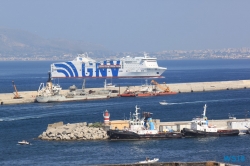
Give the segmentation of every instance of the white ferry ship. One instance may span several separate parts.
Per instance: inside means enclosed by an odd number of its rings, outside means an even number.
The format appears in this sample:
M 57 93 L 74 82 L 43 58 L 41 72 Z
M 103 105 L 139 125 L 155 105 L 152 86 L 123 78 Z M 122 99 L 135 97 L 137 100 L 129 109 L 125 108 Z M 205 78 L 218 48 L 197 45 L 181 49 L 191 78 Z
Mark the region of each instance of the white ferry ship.
M 64 62 L 60 62 L 51 64 L 51 78 L 88 78 L 86 77 L 94 78 L 110 78 L 114 77 L 121 78 L 156 77 L 161 77 L 162 73 L 168 68 L 159 67 L 157 62 L 157 58 L 150 57 L 146 54 L 144 54 L 144 57 L 129 57 L 131 56 L 124 57 L 119 60 L 106 60 L 102 62 L 97 62 L 86 55 L 88 54 L 80 54 L 72 61 Z

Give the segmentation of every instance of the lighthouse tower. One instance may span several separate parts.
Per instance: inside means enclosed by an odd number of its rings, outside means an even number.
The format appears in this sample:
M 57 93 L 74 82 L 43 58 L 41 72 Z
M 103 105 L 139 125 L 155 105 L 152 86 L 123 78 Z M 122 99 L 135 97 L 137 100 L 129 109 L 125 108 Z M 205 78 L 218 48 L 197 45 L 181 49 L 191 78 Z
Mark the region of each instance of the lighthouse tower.
M 109 120 L 110 115 L 107 109 L 103 114 L 104 120 L 104 125 L 108 125 L 109 123 L 109 122 L 110 118 Z

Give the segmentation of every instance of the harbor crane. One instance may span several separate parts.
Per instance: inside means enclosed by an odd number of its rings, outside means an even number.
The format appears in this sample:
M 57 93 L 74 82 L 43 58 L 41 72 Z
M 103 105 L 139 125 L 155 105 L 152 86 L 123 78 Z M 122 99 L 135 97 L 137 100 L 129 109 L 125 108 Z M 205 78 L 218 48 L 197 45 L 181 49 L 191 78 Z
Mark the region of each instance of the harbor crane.
M 17 89 L 14 83 L 14 81 L 12 81 L 13 86 L 15 91 L 15 94 L 13 91 L 14 95 L 13 99 L 18 99 L 22 98 L 18 93 Z
M 152 79 L 151 84 L 153 84 L 158 87 L 158 88 L 164 92 L 170 92 L 170 88 L 168 86 L 164 87 L 158 83 L 154 80 L 153 81 Z

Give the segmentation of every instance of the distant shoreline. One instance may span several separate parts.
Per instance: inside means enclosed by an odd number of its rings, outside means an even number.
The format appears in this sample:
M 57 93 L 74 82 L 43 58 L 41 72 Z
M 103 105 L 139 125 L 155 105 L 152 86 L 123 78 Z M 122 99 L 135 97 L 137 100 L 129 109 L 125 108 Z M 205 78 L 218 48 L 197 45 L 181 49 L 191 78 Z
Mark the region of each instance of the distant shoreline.
M 248 58 L 177 58 L 175 59 L 169 58 L 164 59 L 160 58 L 156 58 L 159 60 L 181 60 L 179 61 L 184 60 L 245 60 L 250 59 L 250 57 L 246 57 Z M 72 61 L 72 59 L 52 59 L 54 60 L 48 59 L 28 59 L 30 60 L 24 59 L 13 59 L 15 60 L 9 59 L 0 59 L 0 61 Z M 106 58 L 109 59 L 120 59 L 118 58 Z

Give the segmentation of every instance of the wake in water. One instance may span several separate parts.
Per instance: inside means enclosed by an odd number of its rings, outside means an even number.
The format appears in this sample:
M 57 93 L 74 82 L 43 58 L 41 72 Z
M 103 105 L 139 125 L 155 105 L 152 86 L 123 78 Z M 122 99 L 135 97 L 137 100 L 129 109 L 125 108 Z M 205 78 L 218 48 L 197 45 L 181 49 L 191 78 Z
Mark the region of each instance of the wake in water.
M 19 107 L 15 108 L 12 108 L 12 109 L 8 111 L 4 111 L 4 112 L 9 115 L 5 117 L 1 114 L 0 122 L 3 121 L 14 121 L 32 119 L 36 119 L 55 116 L 64 115 L 75 113 L 84 112 L 85 115 L 94 115 L 98 114 L 102 115 L 102 113 L 107 109 L 104 109 L 108 106 L 112 106 L 116 107 L 118 105 L 123 105 L 120 103 L 104 103 L 106 102 L 101 103 L 101 104 L 103 108 L 96 107 L 96 103 L 88 102 L 90 103 L 85 102 L 84 105 L 84 110 L 82 107 L 83 103 L 79 102 L 80 103 L 68 104 L 64 104 L 58 103 L 54 104 L 54 103 L 43 104 L 36 108 L 32 107 L 25 107 L 21 109 Z M 10 113 L 11 115 L 13 111 L 17 113 L 13 116 L 14 115 L 9 116 Z M 22 112 L 27 115 L 23 115 L 19 116 Z M 89 111 L 87 110 L 91 110 L 91 112 Z
M 34 105 L 21 108 L 20 110 L 20 107 L 12 108 L 11 109 L 11 110 L 6 111 L 2 111 L 0 122 L 3 121 L 14 121 L 30 119 L 36 119 L 48 117 L 58 116 L 65 115 L 78 114 L 84 112 L 84 115 L 87 116 L 98 115 L 98 114 L 102 115 L 102 114 L 107 108 L 113 110 L 117 110 L 117 108 L 120 108 L 126 105 L 131 109 L 133 110 L 136 103 L 144 107 L 147 106 L 153 106 L 152 103 L 143 100 L 143 103 L 140 99 L 140 101 L 136 101 L 132 104 L 130 100 L 122 102 L 109 102 L 105 101 L 99 102 L 84 102 L 84 108 L 82 103 L 81 102 L 72 104 L 73 103 L 67 104 L 57 103 L 55 104 L 53 103 L 37 105 L 34 108 Z M 228 99 L 208 100 L 193 101 L 185 102 L 170 102 L 165 106 L 170 105 L 182 105 L 186 104 L 205 103 L 219 102 L 242 101 L 249 101 L 250 99 L 250 98 L 236 98 L 232 99 Z M 98 104 L 100 107 L 96 106 Z M 14 116 L 13 112 L 15 112 Z
M 186 102 L 174 103 L 167 103 L 167 105 L 175 105 L 188 104 L 201 103 L 205 103 L 218 102 L 231 101 L 246 100 L 250 100 L 250 98 L 236 98 L 234 99 L 226 99 L 212 100 L 197 101 Z

